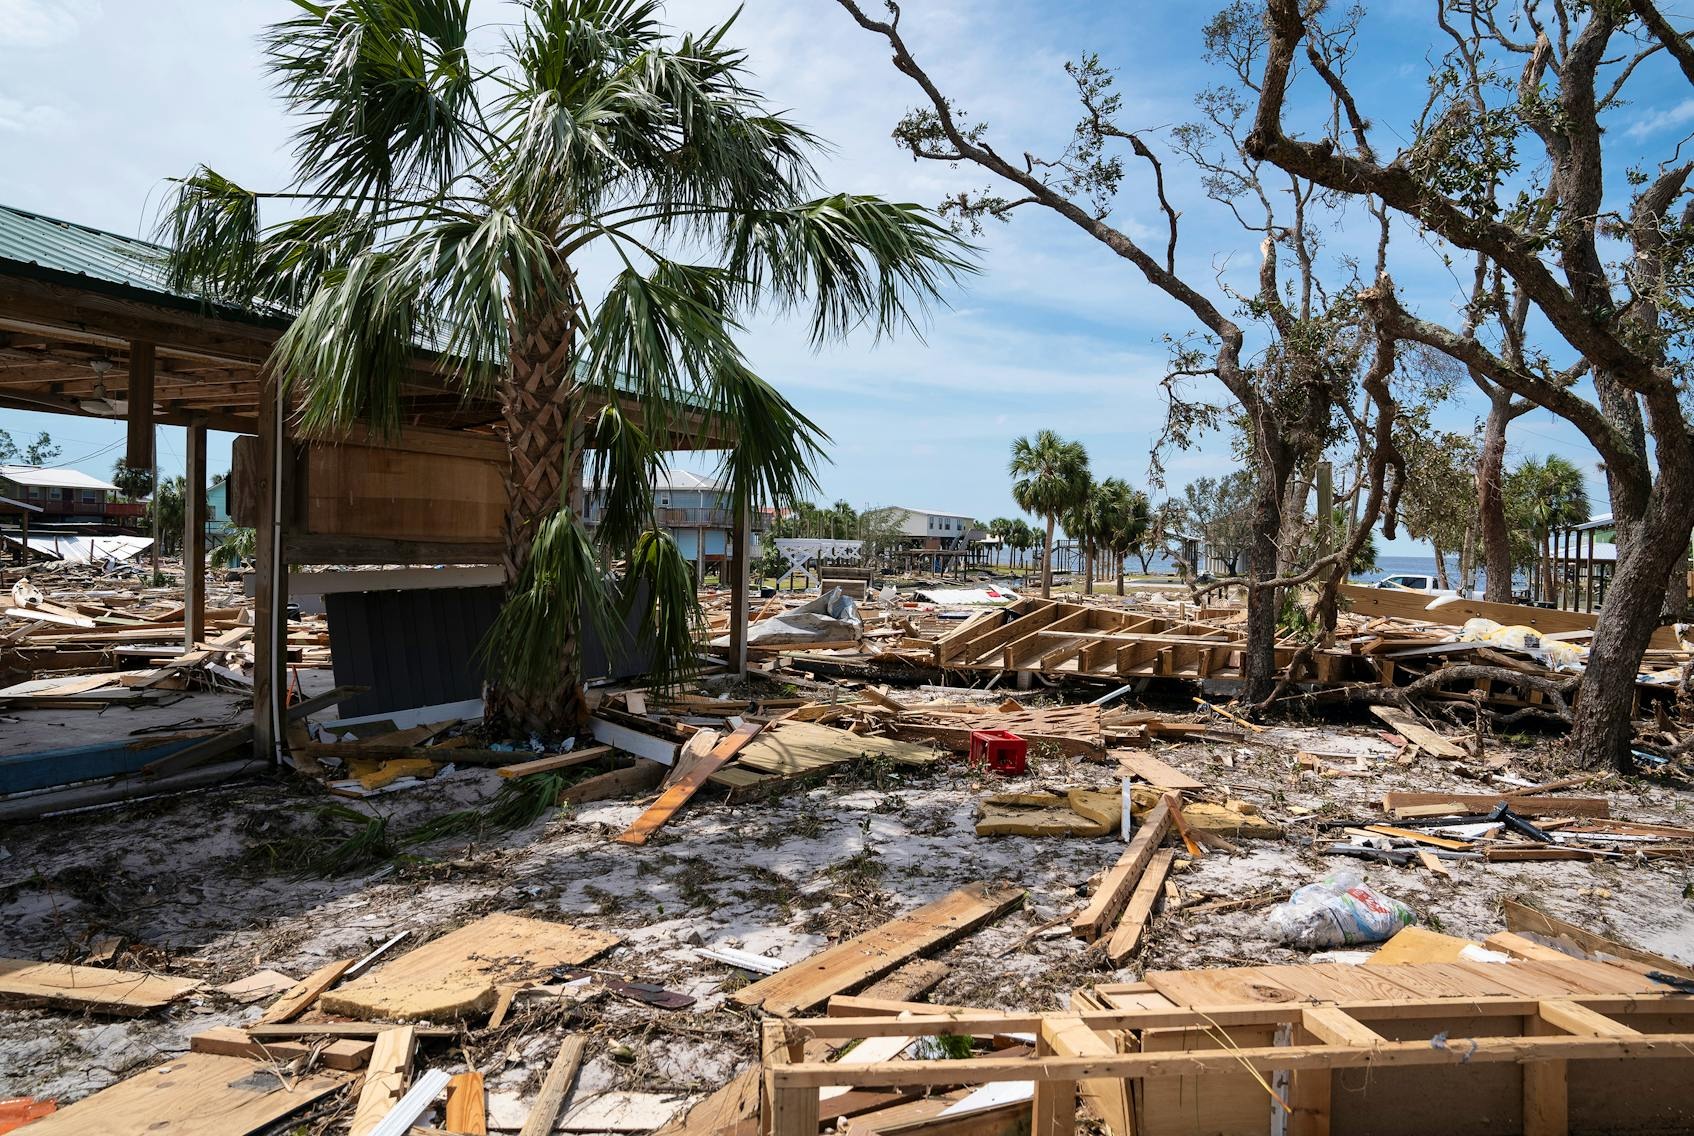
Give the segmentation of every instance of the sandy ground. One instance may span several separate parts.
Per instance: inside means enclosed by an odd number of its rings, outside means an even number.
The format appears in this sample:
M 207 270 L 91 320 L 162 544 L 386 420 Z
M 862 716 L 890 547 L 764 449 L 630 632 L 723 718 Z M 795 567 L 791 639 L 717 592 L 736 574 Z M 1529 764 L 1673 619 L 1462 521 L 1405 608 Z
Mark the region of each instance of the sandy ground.
M 1180 911 L 1159 916 L 1132 966 L 1116 970 L 1062 927 L 1032 935 L 1032 930 L 1079 908 L 1089 880 L 1121 852 L 1115 839 L 978 838 L 973 830 L 976 797 L 992 789 L 1113 785 L 1111 767 L 1039 755 L 1029 778 L 986 782 L 949 761 L 933 772 L 887 774 L 881 785 L 842 777 L 768 801 L 735 805 L 704 797 L 641 849 L 609 840 L 640 812 L 633 802 L 595 803 L 477 843 L 443 842 L 390 866 L 335 880 L 296 878 L 268 858 L 278 836 L 310 830 L 327 798 L 294 780 L 264 781 L 13 827 L 0 834 L 0 955 L 76 961 L 93 935 L 122 934 L 133 946 L 119 961 L 224 984 L 268 966 L 298 977 L 331 959 L 358 955 L 404 929 L 412 946 L 493 910 L 520 912 L 619 933 L 624 942 L 596 966 L 697 996 L 695 1007 L 675 1013 L 604 997 L 570 1011 L 547 999 L 525 1001 L 502 1030 L 474 1032 L 428 1050 L 427 1062 L 457 1072 L 472 1063 L 487 1075 L 494 1121 L 520 1117 L 565 1032 L 587 1029 L 595 1035 L 574 1100 L 634 1088 L 683 1101 L 720 1085 L 752 1055 L 757 1031 L 747 1015 L 722 1003 L 743 978 L 689 949 L 698 944 L 725 944 L 791 961 L 972 881 L 1009 881 L 1027 889 L 1025 907 L 940 954 L 953 968 L 932 1001 L 1011 1009 L 1056 1009 L 1079 984 L 1137 978 L 1144 969 L 1292 962 L 1308 956 L 1266 938 L 1263 908 L 1207 915 Z M 1284 893 L 1341 866 L 1357 866 L 1371 884 L 1411 905 L 1429 927 L 1477 939 L 1502 928 L 1499 899 L 1525 897 L 1555 914 L 1694 963 L 1694 867 L 1672 862 L 1456 864 L 1451 882 L 1423 870 L 1316 856 L 1288 839 L 1241 842 L 1244 856 L 1209 855 L 1172 876 L 1186 900 Z M 1373 804 L 1387 790 L 1481 789 L 1430 758 L 1404 769 L 1385 756 L 1365 756 L 1374 777 L 1322 779 L 1294 768 L 1298 745 L 1387 755 L 1376 729 L 1364 725 L 1256 734 L 1252 742 L 1158 746 L 1155 755 L 1231 797 L 1251 801 L 1294 838 L 1316 817 L 1381 819 Z M 32 1008 L 0 1011 L 0 1097 L 23 1094 L 71 1101 L 184 1048 L 191 1033 L 252 1019 L 261 1011 L 206 992 L 153 1017 L 123 1021 Z M 465 769 L 414 790 L 359 803 L 388 817 L 392 828 L 488 798 L 500 781 L 490 770 Z M 1605 784 L 1619 818 L 1694 824 L 1694 794 L 1644 782 Z M 1561 775 L 1547 740 L 1512 746 L 1514 772 L 1534 780 Z M 346 1103 L 327 1105 L 277 1131 L 332 1131 Z

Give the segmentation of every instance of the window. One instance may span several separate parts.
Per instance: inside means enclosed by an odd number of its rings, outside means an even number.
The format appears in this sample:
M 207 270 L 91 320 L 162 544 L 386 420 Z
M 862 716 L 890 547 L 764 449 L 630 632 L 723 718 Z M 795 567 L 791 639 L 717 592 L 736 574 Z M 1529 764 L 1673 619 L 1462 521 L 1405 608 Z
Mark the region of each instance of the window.
M 101 498 L 102 491 L 93 489 L 83 489 L 81 495 L 82 501 L 86 503 L 98 503 Z
M 31 485 L 27 487 L 27 495 L 30 500 L 40 500 L 42 493 L 42 487 L 35 485 Z

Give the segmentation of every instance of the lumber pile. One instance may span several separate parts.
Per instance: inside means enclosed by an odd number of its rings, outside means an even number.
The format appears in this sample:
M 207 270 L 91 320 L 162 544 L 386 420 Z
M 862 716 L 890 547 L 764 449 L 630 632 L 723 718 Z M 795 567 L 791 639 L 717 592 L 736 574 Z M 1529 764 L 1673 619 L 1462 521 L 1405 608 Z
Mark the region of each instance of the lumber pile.
M 1442 861 L 1467 860 L 1489 863 L 1602 860 L 1625 862 L 1667 859 L 1685 861 L 1694 851 L 1694 827 L 1641 823 L 1612 818 L 1608 798 L 1555 795 L 1549 788 L 1567 788 L 1563 783 L 1508 789 L 1495 793 L 1391 792 L 1382 797 L 1383 819 L 1322 821 L 1327 836 L 1318 847 L 1324 853 L 1406 865 L 1419 865 L 1443 875 Z M 1579 783 L 1593 778 L 1569 779 Z

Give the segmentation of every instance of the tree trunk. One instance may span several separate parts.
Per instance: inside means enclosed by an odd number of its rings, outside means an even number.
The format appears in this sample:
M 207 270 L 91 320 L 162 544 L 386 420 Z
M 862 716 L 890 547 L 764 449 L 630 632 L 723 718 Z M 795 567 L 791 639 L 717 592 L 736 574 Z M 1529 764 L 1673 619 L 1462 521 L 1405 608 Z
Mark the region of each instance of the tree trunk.
M 1551 604 L 1556 607 L 1558 602 L 1555 587 L 1552 529 L 1548 528 L 1542 531 L 1540 542 L 1542 557 L 1543 601 Z
M 1460 557 L 1460 588 L 1468 595 L 1473 594 L 1475 589 L 1475 562 L 1477 526 L 1474 522 L 1466 525 Z
M 1494 397 L 1486 421 L 1476 474 L 1478 514 L 1485 561 L 1485 599 L 1490 602 L 1510 603 L 1512 599 L 1512 566 L 1509 531 L 1506 520 L 1503 487 L 1503 469 L 1506 446 L 1506 430 L 1510 417 L 1507 399 Z
M 1117 572 L 1116 573 L 1116 594 L 1121 597 L 1125 595 L 1125 582 L 1124 557 L 1119 554 L 1116 561 Z
M 515 330 L 510 372 L 499 388 L 510 453 L 504 535 L 503 569 L 507 595 L 511 593 L 528 561 L 539 526 L 562 507 L 579 508 L 575 490 L 580 483 L 582 452 L 575 425 L 573 368 L 575 353 L 570 312 L 558 311 L 529 322 L 528 330 Z M 538 732 L 546 736 L 575 736 L 588 717 L 580 673 L 579 641 L 574 627 L 569 647 L 560 659 L 557 680 L 550 690 L 521 692 L 490 685 L 486 693 L 485 714 L 496 735 L 509 736 Z
M 1046 537 L 1042 552 L 1042 598 L 1051 598 L 1052 578 L 1053 542 L 1056 519 L 1053 515 L 1046 518 Z
M 1094 583 L 1094 551 L 1092 545 L 1085 545 L 1084 554 L 1085 594 L 1092 595 Z
M 1432 547 L 1435 555 L 1436 571 L 1438 586 L 1442 589 L 1452 589 L 1445 561 L 1445 554 L 1439 543 L 1432 539 Z

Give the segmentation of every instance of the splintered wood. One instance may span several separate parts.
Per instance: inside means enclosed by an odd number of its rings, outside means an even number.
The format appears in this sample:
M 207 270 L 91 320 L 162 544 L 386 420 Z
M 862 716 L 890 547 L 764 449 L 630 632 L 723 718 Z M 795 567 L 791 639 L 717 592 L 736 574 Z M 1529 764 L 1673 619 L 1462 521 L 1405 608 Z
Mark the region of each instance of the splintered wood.
M 555 967 L 584 964 L 621 941 L 616 935 L 497 912 L 478 920 L 380 966 L 376 970 L 322 996 L 319 1002 L 326 1013 L 369 1019 L 399 1021 L 423 1019 L 446 1020 L 488 1012 L 496 1002 L 498 984 L 543 977 Z
M 829 997 L 885 975 L 907 959 L 946 944 L 1017 907 L 1025 895 L 1020 887 L 995 890 L 979 884 L 960 890 L 893 921 L 838 944 L 735 992 L 732 998 L 740 1005 L 759 1008 L 772 1015 L 789 1015 L 825 1003 Z

